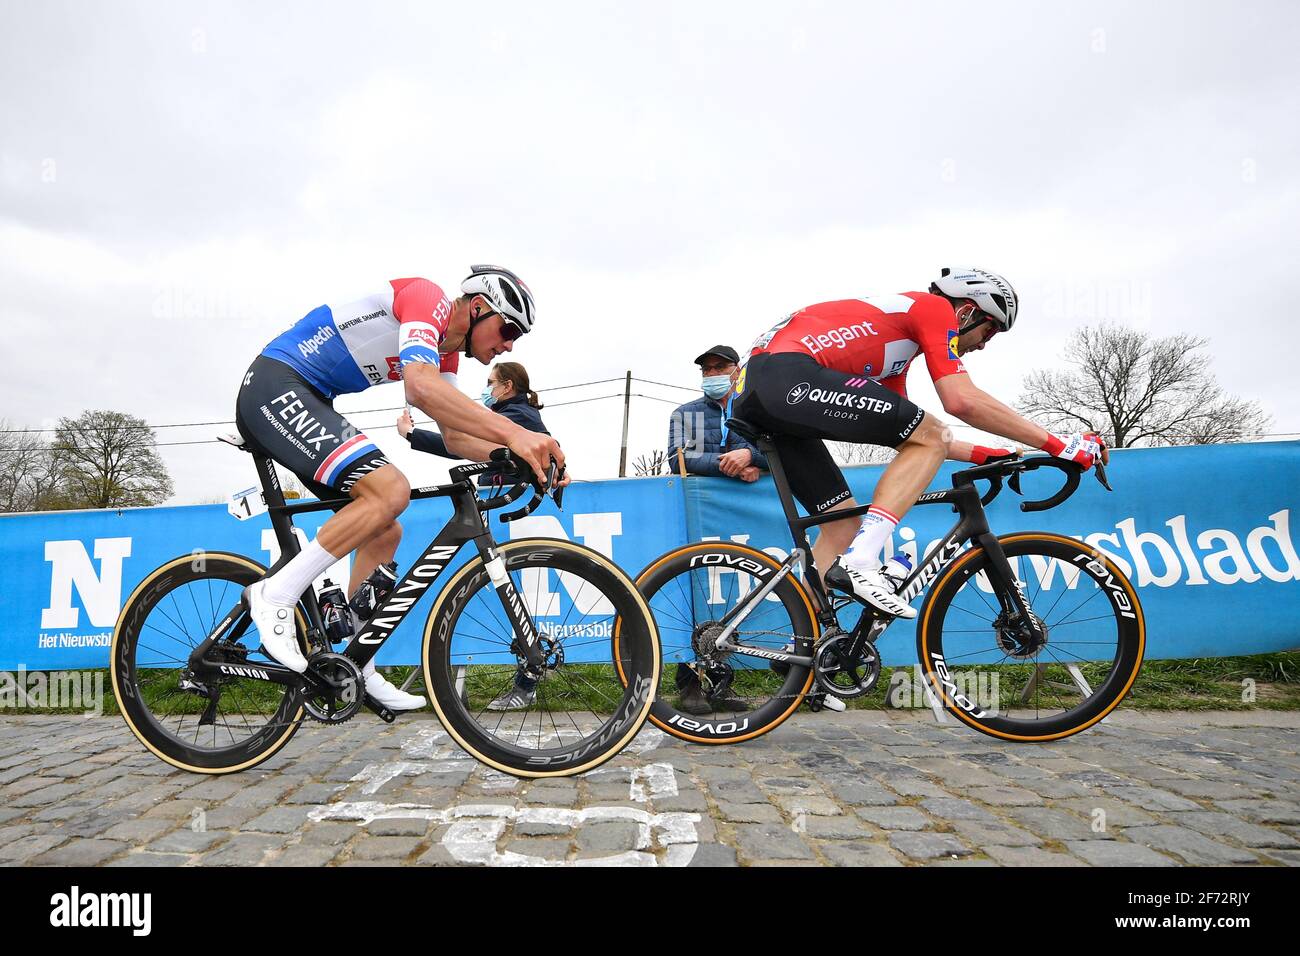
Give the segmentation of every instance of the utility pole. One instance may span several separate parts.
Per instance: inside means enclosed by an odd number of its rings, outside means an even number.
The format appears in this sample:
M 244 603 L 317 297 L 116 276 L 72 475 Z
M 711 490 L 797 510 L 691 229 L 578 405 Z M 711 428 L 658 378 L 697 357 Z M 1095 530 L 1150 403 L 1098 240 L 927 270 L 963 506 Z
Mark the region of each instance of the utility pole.
M 624 410 L 619 471 L 619 478 L 626 477 L 626 470 L 630 401 L 630 391 L 632 378 L 630 369 L 626 374 L 625 383 Z

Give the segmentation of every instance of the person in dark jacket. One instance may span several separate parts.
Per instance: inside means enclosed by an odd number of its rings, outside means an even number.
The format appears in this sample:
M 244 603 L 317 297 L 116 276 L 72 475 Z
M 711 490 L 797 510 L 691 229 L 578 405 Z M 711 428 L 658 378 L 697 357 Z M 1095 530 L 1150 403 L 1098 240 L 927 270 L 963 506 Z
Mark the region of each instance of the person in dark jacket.
M 722 437 L 722 413 L 732 389 L 732 378 L 739 360 L 737 352 L 729 346 L 716 345 L 694 359 L 701 371 L 703 397 L 676 408 L 670 419 L 668 461 L 670 469 L 676 470 L 679 448 L 687 474 L 729 477 L 747 482 L 755 482 L 768 467 L 765 457 L 752 445 L 735 432 L 730 432 L 724 444 Z M 678 663 L 675 674 L 675 684 L 679 694 L 678 709 L 694 715 L 705 715 L 719 711 L 743 712 L 749 709 L 749 703 L 726 687 L 706 695 L 693 668 L 684 663 Z
M 730 433 L 724 445 L 722 437 L 722 412 L 731 390 L 731 377 L 737 366 L 738 354 L 730 346 L 718 345 L 698 356 L 695 361 L 701 370 L 704 395 L 677 408 L 669 420 L 668 465 L 671 470 L 676 471 L 680 448 L 687 474 L 729 477 L 748 482 L 756 481 L 768 467 L 765 457 L 751 444 L 734 432 Z
M 531 390 L 527 371 L 522 364 L 514 362 L 499 362 L 491 368 L 486 385 L 480 397 L 484 405 L 528 430 L 550 435 L 539 414 L 542 407 L 536 392 Z M 442 435 L 435 431 L 415 428 L 408 412 L 404 412 L 397 422 L 398 431 L 416 450 L 451 458 L 464 457 L 448 449 Z M 487 709 L 499 711 L 520 709 L 529 706 L 535 697 L 537 683 L 518 668 L 513 685 L 489 704 Z M 479 486 L 491 486 L 500 472 L 498 468 L 484 472 L 478 479 Z
M 540 415 L 541 405 L 537 393 L 530 389 L 528 373 L 522 364 L 514 362 L 499 362 L 490 370 L 487 383 L 480 397 L 484 405 L 528 430 L 549 435 Z M 397 422 L 399 432 L 415 450 L 450 458 L 464 457 L 448 449 L 442 435 L 435 431 L 416 428 L 408 412 L 404 412 Z M 483 487 L 492 485 L 501 468 L 486 471 L 478 477 L 478 484 Z

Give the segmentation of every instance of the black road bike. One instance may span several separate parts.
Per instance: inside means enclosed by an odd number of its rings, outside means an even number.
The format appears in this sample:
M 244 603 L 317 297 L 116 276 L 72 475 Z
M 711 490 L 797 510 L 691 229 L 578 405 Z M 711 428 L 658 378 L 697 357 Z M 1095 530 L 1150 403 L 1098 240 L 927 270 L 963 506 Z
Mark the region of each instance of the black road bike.
M 495 769 L 526 778 L 586 772 L 613 756 L 638 732 L 647 717 L 661 666 L 657 630 L 646 604 L 627 575 L 600 553 L 562 539 L 522 538 L 498 545 L 488 527 L 489 511 L 511 504 L 532 489 L 532 500 L 501 518 L 507 522 L 531 513 L 543 500 L 542 486 L 527 465 L 499 448 L 491 462 L 503 463 L 511 483 L 480 499 L 471 480 L 493 463 L 474 463 L 450 469 L 451 484 L 414 490 L 412 499 L 450 497 L 453 515 L 342 652 L 333 651 L 316 594 L 309 587 L 297 607 L 298 640 L 308 660 L 307 673 L 299 675 L 266 656 L 243 601 L 242 590 L 270 573 L 263 565 L 239 554 L 197 551 L 166 562 L 146 577 L 126 602 L 113 633 L 111 674 L 114 692 L 131 731 L 157 757 L 184 770 L 213 775 L 243 770 L 265 762 L 288 743 L 305 718 L 340 725 L 366 707 L 390 723 L 396 716 L 365 694 L 362 670 L 469 541 L 478 551 L 438 590 L 424 629 L 422 660 L 425 686 L 442 725 L 468 753 Z M 291 516 L 339 506 L 344 500 L 286 503 L 270 459 L 252 453 L 282 556 L 273 571 L 301 550 Z M 527 707 L 504 712 L 487 709 L 522 673 L 537 682 L 534 700 Z
M 908 602 L 930 588 L 916 619 L 916 646 L 923 686 L 913 689 L 912 704 L 937 701 L 958 720 L 983 733 L 1010 741 L 1048 741 L 1073 735 L 1101 720 L 1122 701 L 1135 681 L 1144 656 L 1145 624 L 1135 588 L 1107 555 L 1072 538 L 1041 531 L 994 536 L 983 509 L 1007 484 L 1019 495 L 1021 475 L 1048 467 L 1065 472 L 1065 484 L 1047 500 L 1021 502 L 1023 512 L 1056 508 L 1079 488 L 1081 467 L 1052 457 L 1006 458 L 954 473 L 952 489 L 922 494 L 917 504 L 949 504 L 960 517 L 899 589 Z M 665 659 L 662 682 L 649 719 L 662 730 L 691 742 L 717 744 L 752 739 L 782 724 L 806 698 L 815 705 L 818 693 L 850 700 L 872 692 L 882 671 L 877 642 L 893 621 L 863 602 L 829 594 L 811 556 L 806 529 L 826 522 L 864 514 L 868 505 L 807 518 L 799 516 L 772 436 L 733 418 L 728 425 L 751 440 L 766 456 L 795 547 L 784 560 L 743 544 L 724 542 L 693 543 L 661 555 L 638 575 L 637 582 L 658 622 Z M 701 689 L 684 712 L 683 692 L 694 683 Z M 973 482 L 991 482 L 983 499 Z M 1109 490 L 1101 463 L 1096 464 L 1098 480 Z

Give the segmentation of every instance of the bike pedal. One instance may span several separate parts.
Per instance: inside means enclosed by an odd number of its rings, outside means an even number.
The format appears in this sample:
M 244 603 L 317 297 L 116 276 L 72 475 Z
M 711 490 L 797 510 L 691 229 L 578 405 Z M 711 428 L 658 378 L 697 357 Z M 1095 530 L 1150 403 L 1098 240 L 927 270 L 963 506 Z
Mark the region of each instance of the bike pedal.
M 367 693 L 364 699 L 365 706 L 387 723 L 394 723 L 396 719 L 397 714 L 376 701 Z

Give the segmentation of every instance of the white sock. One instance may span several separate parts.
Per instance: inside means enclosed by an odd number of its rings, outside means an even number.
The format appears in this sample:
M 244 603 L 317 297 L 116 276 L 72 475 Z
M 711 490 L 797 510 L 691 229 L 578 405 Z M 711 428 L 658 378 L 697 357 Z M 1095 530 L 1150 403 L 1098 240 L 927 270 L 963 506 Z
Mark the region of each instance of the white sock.
M 293 606 L 313 581 L 339 559 L 328 553 L 315 539 L 304 547 L 302 551 L 268 579 L 264 591 L 264 598 L 271 603 L 286 606 Z
M 872 505 L 863 519 L 861 528 L 844 554 L 842 560 L 856 569 L 865 571 L 872 570 L 881 566 L 884 545 L 900 520 L 887 510 Z

